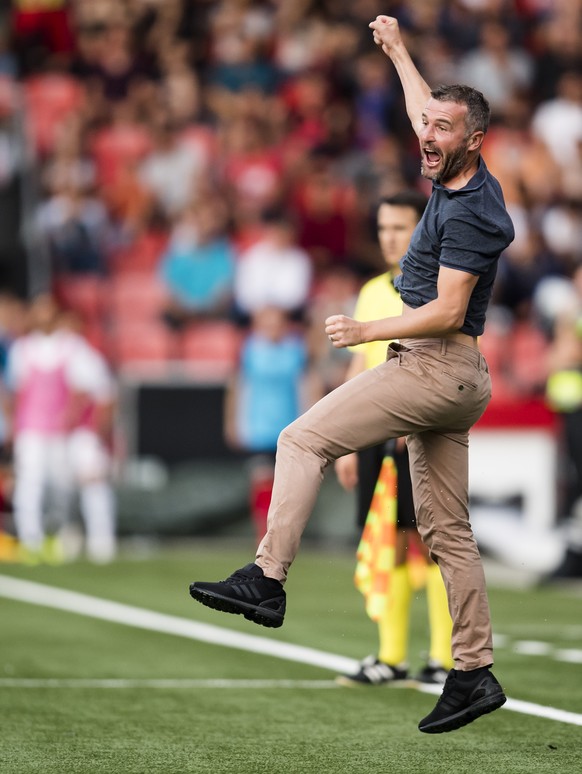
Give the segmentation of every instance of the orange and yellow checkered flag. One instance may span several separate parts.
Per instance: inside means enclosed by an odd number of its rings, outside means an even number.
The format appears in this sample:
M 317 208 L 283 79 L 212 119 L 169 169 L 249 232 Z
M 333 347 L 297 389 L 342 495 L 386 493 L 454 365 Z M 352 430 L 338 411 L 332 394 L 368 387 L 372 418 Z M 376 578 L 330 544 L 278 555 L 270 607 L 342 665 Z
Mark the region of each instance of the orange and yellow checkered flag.
M 377 621 L 381 618 L 387 602 L 391 572 L 394 566 L 395 556 L 397 509 L 397 472 L 394 459 L 387 455 L 383 461 L 362 535 L 357 552 L 357 563 L 354 580 L 357 588 L 364 596 L 366 601 L 366 612 L 372 620 Z

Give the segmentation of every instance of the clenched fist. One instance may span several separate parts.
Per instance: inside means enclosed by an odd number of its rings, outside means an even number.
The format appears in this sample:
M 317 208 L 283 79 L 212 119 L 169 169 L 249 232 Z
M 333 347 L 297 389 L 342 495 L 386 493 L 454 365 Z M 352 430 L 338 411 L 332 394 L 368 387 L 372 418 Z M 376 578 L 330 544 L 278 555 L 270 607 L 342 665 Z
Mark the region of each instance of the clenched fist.
M 401 42 L 401 37 L 398 22 L 395 18 L 384 15 L 379 15 L 374 21 L 370 22 L 369 26 L 373 31 L 373 39 L 375 44 L 381 47 L 385 54 L 390 55 L 390 50 L 397 44 Z
M 325 320 L 325 331 L 328 337 L 335 348 L 340 348 L 357 345 L 363 342 L 363 324 L 355 320 L 344 315 L 332 315 Z

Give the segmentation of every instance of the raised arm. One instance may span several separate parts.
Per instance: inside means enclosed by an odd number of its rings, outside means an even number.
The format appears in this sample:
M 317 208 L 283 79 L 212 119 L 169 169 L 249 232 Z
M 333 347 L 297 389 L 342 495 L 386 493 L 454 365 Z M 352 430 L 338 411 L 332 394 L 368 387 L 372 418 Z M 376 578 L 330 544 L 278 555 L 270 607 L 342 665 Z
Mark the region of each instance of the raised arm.
M 405 46 L 400 33 L 398 21 L 392 17 L 381 15 L 368 25 L 373 31 L 374 41 L 392 61 L 400 79 L 404 93 L 407 112 L 414 131 L 418 136 L 422 125 L 422 114 L 430 97 L 430 88 L 418 71 Z

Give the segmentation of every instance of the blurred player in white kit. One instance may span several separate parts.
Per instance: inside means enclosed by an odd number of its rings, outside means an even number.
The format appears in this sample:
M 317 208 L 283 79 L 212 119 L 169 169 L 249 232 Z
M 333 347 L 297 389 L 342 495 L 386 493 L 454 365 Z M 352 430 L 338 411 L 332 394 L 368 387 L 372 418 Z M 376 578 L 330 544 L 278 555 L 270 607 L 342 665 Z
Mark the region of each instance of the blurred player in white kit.
M 12 395 L 12 433 L 14 460 L 14 520 L 23 560 L 32 562 L 55 559 L 46 555 L 47 537 L 45 504 L 47 495 L 51 494 L 54 513 L 54 527 L 62 527 L 69 523 L 74 493 L 78 491 L 80 509 L 85 528 L 85 544 L 87 556 L 92 562 L 105 563 L 113 559 L 116 551 L 115 502 L 111 480 L 112 457 L 107 442 L 115 396 L 114 380 L 103 356 L 71 327 L 70 321 L 50 295 L 44 293 L 33 300 L 30 310 L 31 331 L 14 342 L 8 356 L 7 386 Z

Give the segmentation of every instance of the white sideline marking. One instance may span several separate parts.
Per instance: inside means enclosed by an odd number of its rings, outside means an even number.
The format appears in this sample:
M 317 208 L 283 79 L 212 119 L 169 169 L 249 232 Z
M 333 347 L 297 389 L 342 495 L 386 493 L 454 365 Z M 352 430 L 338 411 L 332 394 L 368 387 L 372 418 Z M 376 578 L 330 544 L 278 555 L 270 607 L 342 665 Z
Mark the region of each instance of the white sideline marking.
M 582 715 L 568 711 L 515 699 L 508 698 L 503 708 L 511 711 L 557 721 L 574 725 L 582 726 Z M 422 684 L 418 684 L 417 688 L 420 692 L 440 695 L 441 691 L 441 687 L 436 685 Z
M 333 680 L 300 680 L 236 679 L 119 679 L 115 678 L 103 679 L 68 679 L 58 678 L 52 679 L 0 678 L 0 688 L 82 688 L 124 689 L 131 688 L 176 689 L 211 688 L 226 689 L 240 688 L 247 689 L 282 688 L 296 688 L 319 689 L 340 688 Z
M 213 644 L 217 644 L 291 661 L 308 664 L 341 673 L 354 671 L 360 662 L 353 659 L 263 637 L 238 632 L 220 627 L 148 610 L 38 583 L 0 575 L 0 596 L 38 605 L 67 611 L 90 617 Z
M 557 651 L 554 655 L 556 660 L 563 661 L 569 663 L 573 663 L 582 664 L 582 649 L 562 649 Z
M 518 713 L 531 715 L 574 725 L 582 726 L 582 715 L 552 707 L 549 707 L 515 699 L 508 698 L 504 708 Z
M 552 651 L 552 647 L 549 643 L 536 641 L 518 641 L 514 643 L 513 648 L 514 652 L 524 655 L 541 656 L 548 656 Z
M 360 665 L 356 660 L 314 649 L 238 632 L 95 597 L 33 582 L 0 575 L 0 596 L 11 599 L 65 611 L 135 627 L 252 652 L 316 666 L 336 672 L 352 672 Z M 189 682 L 195 687 L 212 683 L 219 687 L 237 686 L 254 687 L 267 687 L 266 683 L 274 683 L 273 687 L 290 687 L 302 683 L 307 687 L 334 687 L 330 681 L 257 681 L 250 680 L 182 681 L 143 681 L 119 680 L 97 681 L 44 680 L 31 682 L 44 683 L 48 688 L 50 683 L 67 684 L 72 687 L 73 683 L 95 684 L 104 682 L 121 688 L 123 683 L 130 687 L 135 683 L 164 683 L 168 687 Z M 582 715 L 567 711 L 514 699 L 508 699 L 503 709 L 574 725 L 582 726 Z M 424 693 L 441 694 L 441 686 L 418 684 L 416 689 Z M 8 687 L 8 683 L 15 680 L 1 679 L 0 685 Z

